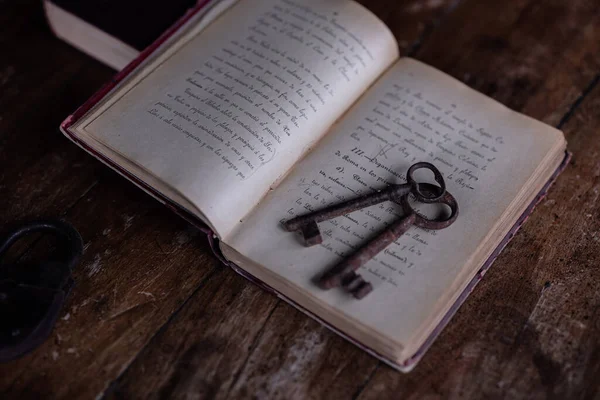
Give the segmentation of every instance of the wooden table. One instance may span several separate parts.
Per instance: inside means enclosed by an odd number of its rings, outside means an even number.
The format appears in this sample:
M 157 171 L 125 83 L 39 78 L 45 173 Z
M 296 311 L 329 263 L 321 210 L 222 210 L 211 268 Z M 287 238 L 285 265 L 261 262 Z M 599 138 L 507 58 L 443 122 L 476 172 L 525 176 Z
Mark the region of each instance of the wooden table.
M 0 398 L 282 398 L 369 399 L 392 398 L 427 399 L 450 398 L 600 398 L 600 127 L 600 5 L 598 0 L 406 0 L 363 1 L 391 26 L 405 54 L 424 60 L 510 107 L 564 130 L 574 161 L 412 374 L 399 374 L 219 264 L 195 229 L 66 140 L 57 129 L 60 122 L 114 73 L 52 36 L 45 22 L 39 0 L 0 1 L 0 224 L 40 215 L 64 217 L 79 229 L 85 241 L 85 255 L 75 274 L 77 285 L 50 340 L 28 357 L 0 367 Z

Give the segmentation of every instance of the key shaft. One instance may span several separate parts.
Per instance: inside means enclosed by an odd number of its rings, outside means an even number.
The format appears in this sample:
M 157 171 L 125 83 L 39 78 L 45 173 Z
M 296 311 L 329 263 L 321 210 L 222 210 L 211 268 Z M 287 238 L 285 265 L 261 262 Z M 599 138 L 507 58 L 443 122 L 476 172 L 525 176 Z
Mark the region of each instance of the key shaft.
M 325 290 L 343 286 L 348 279 L 354 277 L 355 271 L 362 267 L 374 257 L 407 232 L 415 223 L 417 216 L 415 213 L 411 213 L 391 225 L 384 231 L 353 254 L 338 264 L 321 277 L 319 281 L 319 286 Z M 361 293 L 362 298 L 368 293 Z M 356 296 L 355 291 L 350 290 Z
M 297 217 L 285 222 L 283 225 L 287 232 L 301 231 L 306 226 L 336 218 L 386 201 L 397 201 L 403 196 L 411 191 L 411 185 L 392 185 L 385 189 L 375 193 L 360 197 L 338 204 L 325 208 L 319 211 L 302 216 Z

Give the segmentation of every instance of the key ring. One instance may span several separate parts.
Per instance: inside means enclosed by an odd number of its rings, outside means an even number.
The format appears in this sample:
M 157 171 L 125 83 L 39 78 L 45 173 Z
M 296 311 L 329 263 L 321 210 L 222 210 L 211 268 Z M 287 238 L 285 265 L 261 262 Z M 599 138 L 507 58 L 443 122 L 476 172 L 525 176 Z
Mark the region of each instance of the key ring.
M 437 230 L 445 229 L 454 223 L 458 217 L 459 211 L 458 201 L 448 192 L 445 193 L 435 201 L 428 201 L 422 203 L 431 204 L 442 204 L 448 206 L 450 209 L 450 215 L 444 219 L 431 219 L 417 211 L 409 202 L 410 195 L 401 196 L 400 204 L 405 214 L 409 215 L 412 214 L 418 215 L 413 224 L 424 229 Z M 424 183 L 419 184 L 428 191 L 436 191 L 440 188 L 432 184 Z M 416 196 L 417 201 L 421 201 Z
M 410 167 L 407 173 L 407 181 L 410 185 L 414 195 L 417 201 L 425 203 L 435 203 L 440 201 L 444 196 L 446 192 L 446 186 L 445 181 L 440 171 L 433 164 L 426 162 L 419 162 Z M 421 169 L 426 169 L 433 172 L 435 181 L 439 184 L 439 188 L 430 184 L 418 183 L 414 177 L 415 172 Z M 426 196 L 422 191 L 420 186 L 425 185 L 430 189 L 430 194 Z M 397 199 L 397 203 L 401 203 L 401 199 Z M 436 191 L 431 190 L 434 186 Z

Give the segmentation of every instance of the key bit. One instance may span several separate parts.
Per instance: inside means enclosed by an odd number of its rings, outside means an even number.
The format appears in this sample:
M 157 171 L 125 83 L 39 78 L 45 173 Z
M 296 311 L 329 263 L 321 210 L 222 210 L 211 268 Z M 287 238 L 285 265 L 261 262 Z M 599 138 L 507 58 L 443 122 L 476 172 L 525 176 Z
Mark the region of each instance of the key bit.
M 317 245 L 322 243 L 323 241 L 320 231 L 319 227 L 315 221 L 310 221 L 301 227 L 301 232 L 303 236 L 305 241 L 305 245 L 308 247 Z
M 355 298 L 359 300 L 365 297 L 372 291 L 373 291 L 373 287 L 371 283 L 365 281 L 361 275 L 351 272 L 343 281 L 342 286 L 347 292 L 352 294 Z

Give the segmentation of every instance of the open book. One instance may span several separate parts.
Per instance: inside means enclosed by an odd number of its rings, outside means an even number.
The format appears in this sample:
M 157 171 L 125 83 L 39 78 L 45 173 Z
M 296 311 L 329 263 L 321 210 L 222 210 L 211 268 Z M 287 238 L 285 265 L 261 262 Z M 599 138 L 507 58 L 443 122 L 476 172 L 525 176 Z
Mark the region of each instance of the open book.
M 248 0 L 220 2 L 202 18 L 189 15 L 118 76 L 116 80 L 63 123 L 63 131 L 75 142 L 184 215 L 209 227 L 217 238 L 222 254 L 235 268 L 357 344 L 401 370 L 411 369 L 530 211 L 566 161 L 566 142 L 561 131 L 512 111 L 437 70 L 412 59 L 400 57 L 397 44 L 390 30 L 368 10 L 349 0 Z M 375 290 L 360 302 L 340 290 L 323 291 L 314 283 L 316 278 L 402 215 L 399 207 L 390 202 L 321 224 L 324 244 L 306 249 L 298 235 L 285 232 L 280 222 L 396 183 L 404 183 L 409 166 L 418 161 L 433 162 L 443 173 L 449 190 L 458 200 L 462 212 L 455 224 L 443 231 L 426 231 L 414 228 L 359 271 Z

